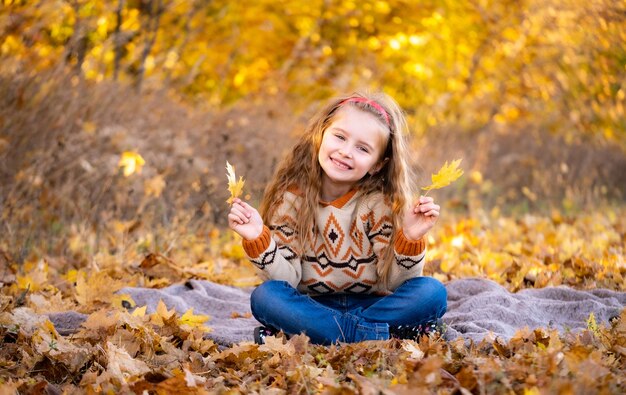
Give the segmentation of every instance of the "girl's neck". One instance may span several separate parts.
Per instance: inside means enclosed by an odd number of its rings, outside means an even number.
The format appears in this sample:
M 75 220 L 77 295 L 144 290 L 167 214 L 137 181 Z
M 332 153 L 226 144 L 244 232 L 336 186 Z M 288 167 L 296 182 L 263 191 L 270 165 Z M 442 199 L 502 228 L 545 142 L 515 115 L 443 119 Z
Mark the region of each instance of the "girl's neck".
M 347 193 L 355 188 L 355 184 L 341 184 L 335 183 L 327 177 L 323 177 L 322 183 L 322 187 L 320 192 L 320 196 L 321 200 L 327 202 L 331 202 L 347 194 Z

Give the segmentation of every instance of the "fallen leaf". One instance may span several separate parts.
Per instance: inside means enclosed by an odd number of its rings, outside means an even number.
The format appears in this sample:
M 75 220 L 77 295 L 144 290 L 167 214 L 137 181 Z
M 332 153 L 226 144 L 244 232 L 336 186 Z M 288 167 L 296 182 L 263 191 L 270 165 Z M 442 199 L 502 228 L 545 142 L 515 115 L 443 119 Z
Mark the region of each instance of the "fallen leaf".
M 406 340 L 402 342 L 402 348 L 406 351 L 410 353 L 410 354 L 409 358 L 417 361 L 421 360 L 424 356 L 424 352 L 419 348 L 419 345 L 416 345 L 415 342 L 414 342 Z
M 231 318 L 235 319 L 240 318 L 251 318 L 252 316 L 253 315 L 249 312 L 248 312 L 242 314 L 238 312 L 232 312 L 231 314 Z
M 143 158 L 139 153 L 131 151 L 123 152 L 118 163 L 118 167 L 123 168 L 123 173 L 125 177 L 128 177 L 136 172 L 137 173 L 141 173 L 142 166 L 145 164 L 145 160 Z
M 127 384 L 128 380 L 133 381 L 133 379 L 140 377 L 151 370 L 146 363 L 140 360 L 132 358 L 125 349 L 116 346 L 110 342 L 106 342 L 107 368 L 105 373 L 99 377 L 97 382 L 101 383 L 112 378 L 116 379 L 123 384 Z
M 193 315 L 193 308 L 188 309 L 179 319 L 179 324 L 198 328 L 208 332 L 211 329 L 201 324 L 203 324 L 211 318 L 205 315 Z
M 151 322 L 158 326 L 162 326 L 166 323 L 174 318 L 176 313 L 175 309 L 168 310 L 166 304 L 161 300 L 159 300 L 155 313 L 150 315 Z

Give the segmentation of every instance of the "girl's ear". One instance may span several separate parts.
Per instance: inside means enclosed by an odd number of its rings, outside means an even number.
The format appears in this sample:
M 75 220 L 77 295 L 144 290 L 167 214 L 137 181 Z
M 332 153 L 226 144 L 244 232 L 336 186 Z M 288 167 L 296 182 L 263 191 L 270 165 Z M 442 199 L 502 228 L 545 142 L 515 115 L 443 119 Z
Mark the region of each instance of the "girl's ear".
M 370 176 L 372 176 L 379 172 L 389 160 L 389 157 L 385 157 L 385 158 L 381 160 L 371 168 L 369 172 L 368 172 Z

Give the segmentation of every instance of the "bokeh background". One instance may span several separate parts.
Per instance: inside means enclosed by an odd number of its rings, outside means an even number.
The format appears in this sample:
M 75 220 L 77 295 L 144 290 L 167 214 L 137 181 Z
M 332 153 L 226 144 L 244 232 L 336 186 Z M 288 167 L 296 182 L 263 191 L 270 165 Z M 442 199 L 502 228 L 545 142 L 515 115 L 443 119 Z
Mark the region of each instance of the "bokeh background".
M 210 317 L 160 307 L 152 314 L 120 290 L 126 287 L 161 288 L 195 279 L 249 288 L 263 281 L 241 248 L 241 241 L 227 226 L 227 160 L 245 180 L 245 197 L 256 206 L 271 174 L 315 110 L 330 97 L 356 90 L 386 91 L 405 108 L 410 126 L 416 187 L 423 187 L 445 162 L 460 159 L 465 174 L 451 185 L 429 193 L 442 205 L 442 216 L 427 237 L 428 257 L 424 273 L 446 283 L 470 276 L 493 280 L 510 291 L 553 286 L 626 291 L 626 2 L 622 0 L 231 0 L 0 0 L 0 393 L 200 393 L 211 392 L 262 393 L 390 393 L 436 392 L 441 393 L 624 393 L 626 372 L 626 310 L 608 323 L 590 314 L 583 332 L 558 331 L 547 321 L 543 329 L 520 329 L 510 341 L 489 335 L 479 343 L 421 337 L 419 344 L 391 341 L 325 347 L 308 345 L 305 335 L 259 347 L 243 343 L 224 349 L 205 337 Z M 77 312 L 90 316 L 78 333 L 62 337 L 46 315 Z M 248 312 L 232 311 L 232 320 L 248 317 Z
M 447 212 L 473 216 L 480 212 L 518 214 L 559 212 L 565 215 L 609 205 L 623 205 L 626 194 L 626 4 L 612 0 L 385 0 L 230 1 L 184 0 L 3 0 L 0 9 L 0 189 L 2 249 L 20 262 L 36 251 L 60 255 L 89 256 L 105 245 L 112 252 L 125 248 L 120 240 L 136 240 L 148 250 L 169 251 L 182 233 L 197 235 L 199 240 L 225 226 L 227 192 L 225 166 L 227 159 L 246 180 L 246 197 L 255 205 L 275 167 L 315 109 L 329 97 L 357 90 L 384 91 L 396 98 L 409 116 L 418 186 L 429 184 L 429 176 L 448 160 L 461 158 L 465 176 L 451 187 L 433 193 Z

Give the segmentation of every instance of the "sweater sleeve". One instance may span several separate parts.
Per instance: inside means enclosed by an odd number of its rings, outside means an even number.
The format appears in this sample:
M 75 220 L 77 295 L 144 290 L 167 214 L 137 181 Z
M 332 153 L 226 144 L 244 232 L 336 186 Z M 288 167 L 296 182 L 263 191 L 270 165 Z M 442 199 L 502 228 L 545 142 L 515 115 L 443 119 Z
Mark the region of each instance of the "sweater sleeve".
M 395 265 L 392 266 L 389 278 L 389 282 L 388 286 L 390 290 L 394 290 L 407 280 L 416 277 L 422 276 L 425 258 L 425 242 L 424 238 L 415 241 L 407 239 L 401 228 L 397 233 L 394 247 L 395 255 Z
M 425 253 L 425 242 L 423 238 L 419 240 L 411 240 L 407 239 L 402 230 L 403 229 L 395 230 L 394 255 L 395 261 L 390 270 L 388 289 L 392 291 L 394 290 L 408 279 L 421 276 L 423 272 Z M 365 226 L 370 240 L 373 246 L 374 252 L 378 257 L 381 257 L 384 249 L 388 246 L 394 231 L 393 226 L 391 205 L 387 201 L 381 194 L 377 194 L 370 199 L 367 206 L 369 213 L 362 218 L 368 218 Z
M 268 279 L 286 281 L 296 289 L 301 279 L 301 267 L 300 258 L 295 247 L 295 223 L 296 213 L 295 202 L 296 196 L 288 192 L 286 197 L 279 204 L 269 226 L 265 226 L 260 236 L 253 240 L 243 240 L 242 245 L 250 261 L 262 271 Z

